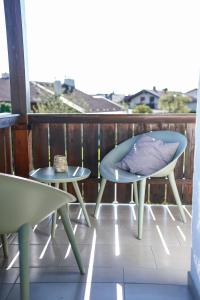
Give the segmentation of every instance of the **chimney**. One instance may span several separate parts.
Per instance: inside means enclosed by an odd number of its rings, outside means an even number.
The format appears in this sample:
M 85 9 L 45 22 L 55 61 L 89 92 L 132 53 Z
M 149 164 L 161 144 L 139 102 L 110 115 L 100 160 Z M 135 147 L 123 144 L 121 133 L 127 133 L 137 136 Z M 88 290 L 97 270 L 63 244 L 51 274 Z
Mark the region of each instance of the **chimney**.
M 66 92 L 72 93 L 75 88 L 75 83 L 74 79 L 71 79 L 67 78 L 69 79 L 64 79 L 64 84 L 66 88 Z
M 61 81 L 57 80 L 55 81 L 54 82 L 54 88 L 55 96 L 60 96 L 62 92 L 62 88 Z
M 156 92 L 157 91 L 155 86 L 153 86 L 153 91 Z

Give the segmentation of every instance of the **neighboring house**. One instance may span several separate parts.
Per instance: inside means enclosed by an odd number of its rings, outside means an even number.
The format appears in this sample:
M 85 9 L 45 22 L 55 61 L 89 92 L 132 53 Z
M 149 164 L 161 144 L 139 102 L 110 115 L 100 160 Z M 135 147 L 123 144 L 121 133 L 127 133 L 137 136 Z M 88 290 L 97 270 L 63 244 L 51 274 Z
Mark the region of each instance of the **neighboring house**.
M 37 87 L 33 82 L 30 82 L 30 95 L 31 107 L 32 107 L 39 102 L 48 98 L 46 97 L 49 97 L 49 94 L 46 92 Z M 11 100 L 10 91 L 10 82 L 9 77 L 3 77 L 1 78 L 0 79 L 0 102 L 8 102 L 8 104 Z
M 62 84 L 64 85 L 59 85 L 63 88 L 62 89 L 59 94 L 61 94 L 61 98 L 65 103 L 78 111 L 82 113 L 123 113 L 125 112 L 122 106 L 118 105 L 119 104 L 114 103 L 110 100 L 101 96 L 92 96 L 85 93 L 75 88 L 74 88 L 72 92 L 65 92 L 67 91 L 66 86 L 66 84 Z M 50 93 L 54 93 L 54 83 L 40 82 L 35 82 L 35 84 L 41 88 L 43 88 Z M 58 81 L 55 86 L 59 86 Z
M 185 93 L 185 95 L 190 97 L 190 103 L 189 101 L 188 106 L 191 112 L 196 112 L 197 102 L 197 93 L 198 89 L 194 89 L 192 90 L 191 90 Z
M 43 82 L 36 82 L 30 81 L 30 95 L 31 107 L 43 101 L 47 101 L 50 96 L 54 96 L 56 94 L 60 94 L 60 98 L 64 103 L 78 112 L 83 113 L 125 113 L 124 109 L 120 105 L 116 104 L 109 100 L 105 98 L 101 97 L 94 97 L 87 94 L 75 88 L 71 89 L 67 89 L 66 86 L 68 82 L 72 83 L 73 80 L 69 81 L 70 80 L 66 80 L 62 86 L 61 82 L 57 81 L 55 83 Z M 0 79 L 0 102 L 10 102 L 11 97 L 10 96 L 10 83 L 9 76 L 5 76 Z
M 149 106 L 153 109 L 158 109 L 158 100 L 164 91 L 157 91 L 155 87 L 153 87 L 153 90 L 144 89 L 135 94 L 127 96 L 124 98 L 124 102 L 128 104 L 131 109 L 135 106 L 139 104 L 145 104 Z
M 132 95 L 125 96 L 124 101 L 124 102 L 128 104 L 129 108 L 131 109 L 135 108 L 133 107 L 140 104 L 145 104 L 151 107 L 152 109 L 157 110 L 158 110 L 158 101 L 162 94 L 168 91 L 165 89 L 161 91 L 156 90 L 155 86 L 153 89 L 153 90 L 144 89 L 137 93 Z M 196 112 L 197 100 L 197 89 L 194 89 L 182 94 L 190 98 L 190 100 L 187 105 L 191 112 Z

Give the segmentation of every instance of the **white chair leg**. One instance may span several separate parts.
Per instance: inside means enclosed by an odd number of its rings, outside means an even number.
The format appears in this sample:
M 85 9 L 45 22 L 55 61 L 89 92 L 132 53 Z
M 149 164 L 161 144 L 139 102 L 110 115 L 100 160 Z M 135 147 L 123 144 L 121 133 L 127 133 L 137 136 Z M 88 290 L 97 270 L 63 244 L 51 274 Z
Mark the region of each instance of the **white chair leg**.
M 142 239 L 143 223 L 144 206 L 145 191 L 146 185 L 146 179 L 144 179 L 139 182 L 139 197 L 138 214 L 138 239 Z
M 134 196 L 135 204 L 138 205 L 138 191 L 137 182 L 133 182 L 134 192 Z
M 174 175 L 174 171 L 172 171 L 168 176 L 171 187 L 177 204 L 178 205 L 181 216 L 184 223 L 186 223 L 186 218 L 184 210 L 180 198 L 176 184 L 175 178 Z

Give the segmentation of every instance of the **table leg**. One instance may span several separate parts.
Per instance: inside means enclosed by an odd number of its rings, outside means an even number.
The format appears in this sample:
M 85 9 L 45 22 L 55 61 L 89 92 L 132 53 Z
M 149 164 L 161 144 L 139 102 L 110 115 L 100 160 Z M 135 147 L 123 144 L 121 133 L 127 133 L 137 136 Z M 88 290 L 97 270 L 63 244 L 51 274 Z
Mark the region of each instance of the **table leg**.
M 51 237 L 54 238 L 55 238 L 56 223 L 57 221 L 57 211 L 55 211 L 52 216 L 52 222 L 51 233 Z M 59 188 L 59 183 L 55 183 L 55 187 L 58 188 Z
M 77 197 L 82 209 L 84 215 L 87 223 L 90 228 L 91 226 L 91 225 L 88 214 L 86 210 L 85 205 L 83 201 L 82 196 L 80 192 L 80 190 L 77 182 L 75 181 L 71 183 L 73 184 Z
M 62 182 L 63 188 L 63 189 L 66 193 L 67 191 L 67 184 L 65 181 L 63 184 Z M 69 214 L 69 203 L 67 203 L 66 206 L 67 211 Z

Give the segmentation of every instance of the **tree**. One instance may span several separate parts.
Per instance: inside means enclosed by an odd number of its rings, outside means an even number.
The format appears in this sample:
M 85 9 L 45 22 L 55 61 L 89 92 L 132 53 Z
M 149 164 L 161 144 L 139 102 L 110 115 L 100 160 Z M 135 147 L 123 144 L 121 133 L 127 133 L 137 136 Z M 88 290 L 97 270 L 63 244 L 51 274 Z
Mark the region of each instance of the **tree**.
M 11 112 L 11 103 L 3 102 L 1 102 L 0 105 L 0 113 L 9 112 Z
M 148 105 L 144 104 L 139 104 L 135 106 L 132 111 L 134 113 L 145 113 L 143 114 L 147 113 L 146 114 L 154 112 L 152 110 Z
M 66 105 L 59 97 L 53 96 L 52 97 L 48 97 L 50 98 L 46 101 L 42 101 L 35 105 L 34 104 L 33 111 L 36 113 L 76 113 L 78 112 L 74 109 Z
M 190 110 L 187 106 L 187 104 L 190 100 L 189 97 L 186 96 L 180 93 L 172 92 L 166 92 L 159 98 L 158 103 L 158 107 L 159 109 L 164 110 L 171 113 L 186 113 L 190 112 Z

